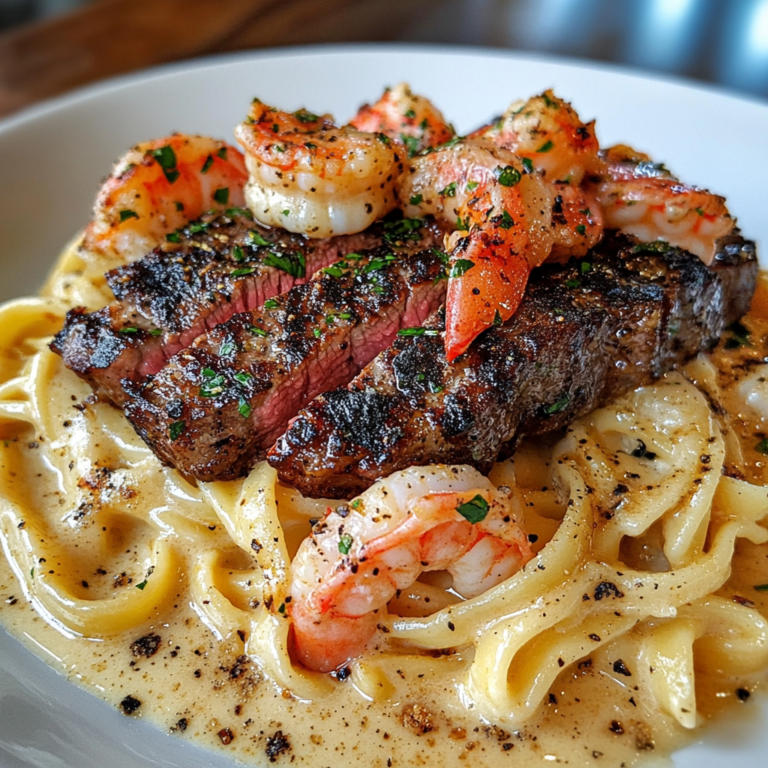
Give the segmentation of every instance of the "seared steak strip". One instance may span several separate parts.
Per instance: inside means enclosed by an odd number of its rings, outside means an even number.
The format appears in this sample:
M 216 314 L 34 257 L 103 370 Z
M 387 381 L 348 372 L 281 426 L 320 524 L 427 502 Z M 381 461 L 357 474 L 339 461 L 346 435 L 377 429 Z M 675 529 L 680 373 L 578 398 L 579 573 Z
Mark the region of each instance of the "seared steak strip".
M 105 275 L 117 301 L 91 314 L 79 307 L 69 312 L 63 328 L 50 347 L 62 356 L 69 367 L 88 382 L 99 396 L 121 406 L 124 401 L 123 380 L 141 381 L 159 370 L 167 360 L 207 330 L 223 322 L 236 313 L 260 307 L 266 299 L 307 281 L 316 271 L 352 251 L 373 246 L 391 237 L 393 225 L 375 226 L 362 234 L 318 240 L 257 226 L 239 208 L 222 215 L 208 215 L 171 236 L 169 241 L 139 261 L 114 270 Z M 432 231 L 425 226 L 422 233 L 432 242 Z
M 124 410 L 138 432 L 162 460 L 201 480 L 230 479 L 246 473 L 286 428 L 290 419 L 317 394 L 349 381 L 382 350 L 388 347 L 402 327 L 421 324 L 442 303 L 445 293 L 445 254 L 435 248 L 397 253 L 384 244 L 375 249 L 351 255 L 327 268 L 314 280 L 266 302 L 261 310 L 238 314 L 171 359 L 157 375 L 129 399 Z
M 725 327 L 748 310 L 757 275 L 754 244 L 735 236 L 721 243 L 717 262 L 709 269 L 697 257 L 661 244 L 642 246 L 627 238 L 609 237 L 582 260 L 543 266 L 532 274 L 523 304 L 505 326 L 487 330 L 454 364 L 447 364 L 441 335 L 402 336 L 347 386 L 320 396 L 298 415 L 267 457 L 282 479 L 310 496 L 345 498 L 357 494 L 378 479 L 407 466 L 438 462 L 471 464 L 486 472 L 499 457 L 510 453 L 518 437 L 555 430 L 622 393 L 651 382 L 700 351 L 714 345 Z M 431 331 L 444 331 L 441 311 L 423 325 Z

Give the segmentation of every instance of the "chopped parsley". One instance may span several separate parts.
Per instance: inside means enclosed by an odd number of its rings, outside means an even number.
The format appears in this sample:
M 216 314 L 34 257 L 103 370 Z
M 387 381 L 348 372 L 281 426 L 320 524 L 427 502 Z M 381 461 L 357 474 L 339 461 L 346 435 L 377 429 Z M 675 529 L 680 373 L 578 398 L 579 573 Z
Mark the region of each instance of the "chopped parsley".
M 154 328 L 149 331 L 150 335 L 154 337 L 158 337 L 162 335 L 163 331 L 159 328 Z
M 243 386 L 247 386 L 253 378 L 252 374 L 245 371 L 240 371 L 233 377 L 237 382 Z
M 768 455 L 768 438 L 765 438 L 755 445 L 755 450 L 764 455 Z
M 236 269 L 232 271 L 231 276 L 236 277 L 244 276 L 253 274 L 256 268 L 252 266 L 250 267 L 243 267 Z
M 415 157 L 419 150 L 419 139 L 416 137 L 410 136 L 400 133 L 400 139 L 406 149 L 409 158 Z
M 175 202 L 175 207 L 176 211 L 180 212 L 184 211 L 184 204 L 178 201 Z
M 753 346 L 749 338 L 751 333 L 740 321 L 736 321 L 729 325 L 726 330 L 731 334 L 725 341 L 724 346 L 725 350 L 730 350 L 739 348 L 743 346 Z
M 137 333 L 139 329 L 137 327 L 131 326 L 127 326 L 129 327 L 125 327 L 121 328 L 119 332 L 122 334 L 132 334 Z
M 702 208 L 701 207 L 697 207 L 695 210 L 698 215 L 702 217 L 704 216 L 704 212 Z
M 220 348 L 219 353 L 220 356 L 227 356 L 235 351 L 236 346 L 232 341 L 224 343 Z
M 216 153 L 217 156 L 221 159 L 226 161 L 227 159 L 227 147 L 225 146 L 219 149 Z
M 340 538 L 338 546 L 339 552 L 344 555 L 348 555 L 351 550 L 353 539 L 351 535 L 347 534 L 342 534 Z
M 578 287 L 581 283 L 579 279 L 574 278 L 574 279 L 565 280 L 564 285 L 569 288 L 574 288 Z
M 169 144 L 165 146 L 150 152 L 150 153 L 161 167 L 167 180 L 172 184 L 177 180 L 180 174 L 177 168 L 177 162 L 175 153 L 173 149 Z
M 335 265 L 331 265 L 331 266 L 324 268 L 323 272 L 333 278 L 338 279 L 342 277 L 344 273 L 341 267 Z
M 417 241 L 421 239 L 420 229 L 425 224 L 421 218 L 405 219 L 384 223 L 383 227 L 384 231 L 384 237 L 389 243 L 406 240 Z
M 121 223 L 129 219 L 134 218 L 139 218 L 138 214 L 134 211 L 129 209 L 124 209 L 119 212 L 120 221 Z
M 214 200 L 218 203 L 222 205 L 227 205 L 229 201 L 229 187 L 215 189 L 213 196 Z
M 424 336 L 422 335 L 432 336 L 436 336 L 440 333 L 438 330 L 430 329 L 426 329 L 422 327 L 414 327 L 410 328 L 405 328 L 398 331 L 398 336 L 407 337 Z
M 259 328 L 255 326 L 250 326 L 249 330 L 252 334 L 263 338 L 269 335 L 267 331 L 263 329 Z
M 463 231 L 469 231 L 470 227 L 470 220 L 468 215 L 463 221 L 461 217 L 457 217 L 456 226 L 458 230 Z
M 494 326 L 500 326 L 503 324 L 503 320 L 500 313 L 498 309 L 496 309 L 494 314 L 493 325 Z
M 169 436 L 171 441 L 177 440 L 185 431 L 186 425 L 184 420 L 182 420 L 171 423 L 169 429 Z
M 499 227 L 507 230 L 511 228 L 515 223 L 513 219 L 507 210 L 504 210 L 501 216 L 497 217 L 494 219 Z
M 531 174 L 533 171 L 533 161 L 529 158 L 522 158 L 522 163 L 526 172 Z
M 174 232 L 166 235 L 166 241 L 173 243 L 181 243 L 181 238 L 178 232 Z
M 226 383 L 224 375 L 216 372 L 209 368 L 204 368 L 202 373 L 204 380 L 199 389 L 199 395 L 203 397 L 214 397 L 222 392 Z
M 409 119 L 413 119 L 417 116 L 416 115 L 415 111 L 411 108 L 404 113 L 404 116 Z
M 553 142 L 550 140 L 546 141 L 541 147 L 536 150 L 537 153 L 546 153 L 550 151 L 554 146 Z
M 282 254 L 274 252 L 270 252 L 264 257 L 263 262 L 266 266 L 274 267 L 283 271 L 296 278 L 304 278 L 306 275 L 306 260 L 301 250 L 294 253 L 286 253 Z
M 147 586 L 148 581 L 145 577 L 145 580 L 135 585 L 136 588 L 143 591 L 146 586 Z
M 468 271 L 475 266 L 474 262 L 466 259 L 458 259 L 451 267 L 449 275 L 450 278 L 458 278 L 464 275 Z
M 288 216 L 290 215 L 290 211 L 289 209 L 285 209 L 281 211 L 281 215 L 284 216 Z
M 240 207 L 231 207 L 224 210 L 225 215 L 233 219 L 236 216 L 242 216 L 252 220 L 253 218 L 251 211 L 249 209 Z
M 640 243 L 634 246 L 631 250 L 632 253 L 648 252 L 665 253 L 673 249 L 667 241 L 659 240 L 648 243 Z
M 358 498 L 358 499 L 353 500 L 349 505 L 352 509 L 357 510 L 361 506 L 362 502 L 362 500 Z
M 293 113 L 298 120 L 303 123 L 309 123 L 318 121 L 320 118 L 316 115 L 306 110 L 301 109 Z
M 456 197 L 457 186 L 456 182 L 452 182 L 439 192 L 439 194 L 444 197 Z
M 274 309 L 278 307 L 279 305 L 276 299 L 267 299 L 264 303 L 264 305 L 263 305 L 265 309 Z
M 206 159 L 201 169 L 201 173 L 204 174 L 208 173 L 214 161 L 213 157 L 210 153 Z
M 234 259 L 238 262 L 242 262 L 245 258 L 244 252 L 240 246 L 236 245 L 232 250 L 232 254 Z
M 592 267 L 591 263 L 584 261 L 586 262 L 581 262 L 580 267 L 580 271 L 583 275 L 591 271 Z
M 244 418 L 249 418 L 252 412 L 252 408 L 250 405 L 245 399 L 241 397 L 238 402 L 238 411 L 240 415 Z
M 247 237 L 249 244 L 260 246 L 271 246 L 272 243 L 264 238 L 260 233 L 254 230 L 249 230 Z
M 313 334 L 315 337 L 316 338 L 320 338 L 322 334 L 321 330 L 318 328 L 314 328 L 313 330 Z
M 759 584 L 761 585 L 756 585 L 754 586 L 754 590 L 759 591 L 768 591 L 768 584 Z
M 466 519 L 473 524 L 479 523 L 485 519 L 489 510 L 489 503 L 479 494 L 469 501 L 457 507 L 457 511 Z
M 564 410 L 570 401 L 570 396 L 567 394 L 565 394 L 556 401 L 544 409 L 547 415 L 553 415 L 559 413 Z
M 586 231 L 586 229 L 585 225 L 581 224 L 576 227 L 577 234 L 584 235 Z
M 423 196 L 421 195 L 422 194 L 412 195 L 409 201 L 410 204 L 415 206 L 420 204 L 423 200 Z
M 467 191 L 473 191 L 479 186 L 479 182 L 475 181 L 469 181 L 466 183 L 466 187 Z
M 521 176 L 520 172 L 512 166 L 508 165 L 504 167 L 497 167 L 494 172 L 498 181 L 502 186 L 511 187 L 519 183 Z

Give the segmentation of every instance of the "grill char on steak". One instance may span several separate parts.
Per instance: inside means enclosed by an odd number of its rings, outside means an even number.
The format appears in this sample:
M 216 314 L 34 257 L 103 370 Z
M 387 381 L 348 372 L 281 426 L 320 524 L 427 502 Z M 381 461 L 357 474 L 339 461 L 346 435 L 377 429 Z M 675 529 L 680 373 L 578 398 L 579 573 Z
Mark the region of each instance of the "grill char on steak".
M 441 305 L 445 294 L 445 254 L 434 248 L 422 249 L 420 244 L 395 253 L 389 244 L 348 256 L 311 281 L 270 301 L 260 310 L 238 314 L 204 335 L 168 362 L 144 387 L 125 387 L 133 391 L 124 409 L 139 434 L 162 460 L 201 480 L 232 479 L 248 472 L 284 430 L 293 416 L 317 394 L 348 382 L 381 351 L 390 345 L 401 327 L 420 324 Z
M 498 457 L 510 454 L 517 438 L 557 429 L 620 394 L 651 382 L 698 352 L 714 345 L 725 327 L 748 311 L 757 276 L 754 244 L 734 235 L 723 243 L 712 269 L 690 254 L 663 245 L 641 246 L 628 238 L 610 235 L 583 260 L 542 266 L 532 274 L 524 300 L 514 316 L 502 327 L 489 329 L 454 364 L 447 364 L 441 335 L 401 337 L 345 387 L 325 393 L 300 412 L 267 456 L 283 480 L 314 497 L 352 497 L 380 478 L 407 466 L 437 462 L 468 463 L 486 472 Z M 426 328 L 442 331 L 445 323 L 441 311 L 425 322 Z
M 117 300 L 100 310 L 88 314 L 82 307 L 69 311 L 63 328 L 50 347 L 64 358 L 66 365 L 89 383 L 99 397 L 122 407 L 125 401 L 122 380 L 141 381 L 158 371 L 170 357 L 188 346 L 200 335 L 238 313 L 260 307 L 266 299 L 307 281 L 319 269 L 360 248 L 371 247 L 382 241 L 383 229 L 376 226 L 360 234 L 313 241 L 300 235 L 259 227 L 238 208 L 228 214 L 208 215 L 172 235 L 170 240 L 140 260 L 107 272 L 106 279 Z

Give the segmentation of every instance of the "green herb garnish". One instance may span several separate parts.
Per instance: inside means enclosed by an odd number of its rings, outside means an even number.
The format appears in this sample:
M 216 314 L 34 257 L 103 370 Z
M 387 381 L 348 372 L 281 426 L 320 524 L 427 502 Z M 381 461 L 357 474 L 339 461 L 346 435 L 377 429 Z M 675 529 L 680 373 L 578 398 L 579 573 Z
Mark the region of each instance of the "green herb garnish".
M 511 187 L 519 183 L 521 176 L 520 172 L 512 166 L 506 165 L 508 166 L 496 168 L 495 173 L 497 179 L 502 186 Z
M 339 552 L 344 555 L 348 555 L 351 550 L 353 539 L 351 535 L 347 534 L 342 534 L 340 538 L 338 546 Z
M 544 143 L 541 147 L 536 150 L 537 153 L 547 153 L 552 149 L 554 145 L 552 141 L 548 139 L 548 141 Z
M 177 440 L 185 431 L 186 425 L 184 420 L 171 423 L 169 427 L 169 436 L 171 441 Z
M 479 523 L 485 519 L 489 510 L 489 504 L 483 497 L 478 494 L 471 500 L 457 507 L 457 511 L 466 519 L 473 524 Z
M 229 188 L 220 188 L 215 190 L 213 197 L 216 202 L 222 205 L 227 205 L 229 201 Z
M 244 398 L 240 398 L 238 402 L 238 411 L 240 415 L 244 418 L 249 418 L 252 412 L 252 408 L 248 402 Z
M 464 275 L 468 271 L 475 266 L 474 262 L 466 259 L 458 259 L 451 267 L 449 275 L 450 278 L 458 278 Z
M 139 218 L 138 214 L 134 211 L 129 209 L 124 209 L 119 212 L 120 221 L 121 223 L 129 219 L 134 218 Z
M 562 411 L 567 406 L 570 401 L 570 396 L 567 394 L 565 394 L 552 404 L 545 408 L 545 413 L 548 415 L 553 415 Z
M 294 253 L 282 254 L 272 252 L 268 253 L 263 259 L 263 263 L 267 266 L 273 267 L 281 270 L 296 278 L 304 278 L 306 275 L 306 260 L 301 250 Z
M 206 174 L 210 169 L 214 161 L 213 157 L 210 153 L 206 159 L 201 169 L 201 174 Z

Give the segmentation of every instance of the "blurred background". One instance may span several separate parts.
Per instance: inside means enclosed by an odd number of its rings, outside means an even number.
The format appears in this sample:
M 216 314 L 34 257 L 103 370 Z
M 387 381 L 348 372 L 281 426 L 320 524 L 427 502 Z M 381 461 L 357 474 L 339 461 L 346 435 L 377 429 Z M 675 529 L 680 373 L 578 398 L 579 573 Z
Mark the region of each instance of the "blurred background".
M 0 115 L 9 114 L 25 106 L 95 80 L 170 61 L 223 52 L 286 45 L 356 41 L 397 41 L 483 45 L 602 61 L 719 84 L 740 93 L 768 99 L 768 0 L 0 0 Z

